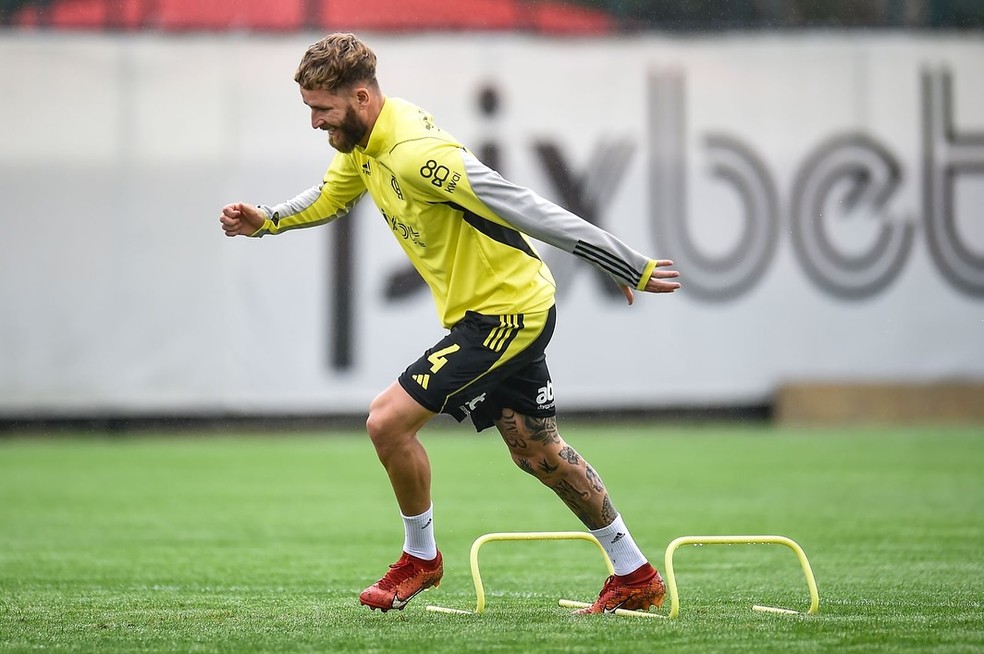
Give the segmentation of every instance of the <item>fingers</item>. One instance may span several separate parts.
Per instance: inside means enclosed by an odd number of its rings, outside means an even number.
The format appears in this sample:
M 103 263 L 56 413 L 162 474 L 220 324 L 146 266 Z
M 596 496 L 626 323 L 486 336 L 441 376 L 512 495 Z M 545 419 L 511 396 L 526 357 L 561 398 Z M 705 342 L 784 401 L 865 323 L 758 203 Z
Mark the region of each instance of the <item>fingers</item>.
M 673 265 L 673 261 L 669 260 L 657 260 L 655 268 L 653 272 L 652 277 L 659 279 L 675 278 L 679 276 L 679 272 L 674 270 L 660 270 L 661 267 L 665 267 Z
M 662 281 L 679 277 L 679 272 L 675 270 L 661 270 L 661 268 L 674 265 L 672 260 L 657 260 L 656 265 L 650 278 L 647 283 L 645 290 L 652 293 L 671 293 L 682 286 L 679 282 Z
M 675 270 L 661 270 L 659 269 L 674 265 L 672 260 L 657 260 L 655 268 L 647 285 L 646 291 L 657 293 L 670 293 L 681 287 L 681 284 L 677 282 L 666 282 L 661 280 L 672 279 L 679 277 L 679 272 Z
M 238 216 L 230 216 L 224 209 L 222 214 L 219 218 L 222 228 L 226 236 L 235 236 L 239 234 L 242 226 L 242 222 Z
M 652 293 L 671 293 L 680 288 L 681 284 L 678 282 L 666 282 L 655 279 L 650 279 L 645 290 Z
M 672 260 L 657 260 L 651 276 L 643 290 L 650 293 L 671 293 L 680 288 L 681 283 L 673 281 L 663 281 L 679 277 L 679 272 L 674 270 L 660 270 L 661 267 L 665 267 L 673 265 Z M 630 306 L 634 303 L 634 293 L 632 288 L 626 285 L 619 283 L 618 285 Z
M 620 284 L 619 283 L 619 287 L 625 297 L 627 301 L 628 305 L 632 305 L 634 301 L 634 294 L 632 289 L 626 285 Z
M 241 234 L 245 234 L 243 220 L 243 205 L 239 203 L 224 206 L 219 220 L 226 236 L 233 237 Z

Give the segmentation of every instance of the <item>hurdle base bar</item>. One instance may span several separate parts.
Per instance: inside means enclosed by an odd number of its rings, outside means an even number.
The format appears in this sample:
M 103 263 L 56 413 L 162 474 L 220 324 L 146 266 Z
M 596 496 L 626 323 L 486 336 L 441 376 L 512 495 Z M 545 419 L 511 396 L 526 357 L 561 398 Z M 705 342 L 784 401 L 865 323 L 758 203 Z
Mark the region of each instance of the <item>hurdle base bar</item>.
M 430 612 L 461 615 L 476 615 L 473 611 L 444 607 L 433 605 L 428 605 L 424 608 Z
M 667 618 L 664 615 L 645 611 L 634 611 L 619 608 L 611 612 L 619 616 L 637 618 Z M 559 599 L 558 605 L 565 608 L 577 609 L 590 607 L 591 603 L 577 601 L 565 599 Z
M 753 605 L 752 610 L 757 612 L 778 614 L 785 615 L 804 615 L 802 612 L 794 610 L 776 607 L 772 607 L 759 605 Z
M 788 547 L 796 554 L 805 577 L 810 597 L 810 604 L 806 614 L 816 614 L 819 609 L 819 596 L 814 575 L 812 569 L 804 551 L 795 541 L 784 536 L 770 535 L 736 535 L 734 536 L 683 536 L 672 541 L 666 548 L 664 562 L 665 582 L 670 595 L 671 609 L 668 617 L 674 619 L 678 617 L 680 610 L 679 596 L 673 566 L 673 554 L 681 545 L 742 544 L 776 544 Z M 758 612 L 788 615 L 802 615 L 801 612 L 788 609 L 756 605 L 751 608 Z

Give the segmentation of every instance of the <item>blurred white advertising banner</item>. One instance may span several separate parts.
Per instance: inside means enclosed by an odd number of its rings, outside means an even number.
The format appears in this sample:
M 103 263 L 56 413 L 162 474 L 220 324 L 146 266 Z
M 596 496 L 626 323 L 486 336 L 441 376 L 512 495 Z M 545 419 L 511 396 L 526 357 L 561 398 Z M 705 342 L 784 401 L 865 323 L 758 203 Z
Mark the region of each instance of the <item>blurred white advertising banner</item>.
M 618 291 L 583 263 L 541 244 L 559 282 L 559 322 L 548 356 L 560 410 L 767 404 L 782 383 L 805 380 L 930 382 L 984 379 L 984 42 L 966 36 L 791 34 L 550 40 L 522 35 L 362 36 L 377 50 L 382 90 L 428 108 L 440 124 L 510 178 L 596 222 L 650 256 L 674 259 L 684 288 L 671 296 L 641 296 L 628 308 Z M 333 154 L 322 133 L 313 131 L 292 76 L 304 48 L 317 37 L 7 34 L 0 37 L 0 126 L 0 221 L 0 415 L 119 413 L 349 414 L 364 411 L 372 397 L 443 334 L 428 291 L 416 281 L 392 234 L 369 201 L 329 226 L 255 240 L 223 237 L 217 218 L 224 203 L 278 203 L 319 182 Z

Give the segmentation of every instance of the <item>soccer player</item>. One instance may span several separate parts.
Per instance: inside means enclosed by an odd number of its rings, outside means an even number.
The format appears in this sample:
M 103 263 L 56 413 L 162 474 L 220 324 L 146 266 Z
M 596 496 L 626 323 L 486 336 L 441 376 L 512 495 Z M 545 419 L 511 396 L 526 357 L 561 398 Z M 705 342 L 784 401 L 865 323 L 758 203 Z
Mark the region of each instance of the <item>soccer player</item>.
M 376 78 L 376 54 L 353 34 L 335 33 L 308 47 L 294 75 L 303 101 L 309 108 L 313 128 L 325 131 L 336 153 L 320 183 L 283 203 L 271 206 L 236 203 L 223 207 L 219 220 L 226 235 L 260 237 L 327 223 L 345 215 L 366 192 L 372 198 L 414 266 L 430 288 L 447 335 L 415 361 L 371 403 L 366 429 L 391 483 L 406 528 L 403 554 L 381 579 L 361 592 L 360 602 L 376 610 L 402 609 L 420 591 L 439 584 L 443 573 L 443 560 L 435 542 L 429 458 L 417 434 L 437 413 L 450 414 L 460 422 L 469 417 L 478 431 L 495 425 L 516 464 L 554 491 L 604 546 L 616 573 L 607 579 L 597 600 L 582 613 L 601 613 L 619 608 L 644 610 L 661 604 L 665 592 L 662 578 L 636 545 L 599 475 L 558 433 L 552 384 L 544 354 L 555 325 L 555 282 L 527 235 L 581 257 L 610 275 L 632 305 L 633 290 L 667 294 L 680 287 L 671 261 L 651 259 L 631 249 L 618 238 L 492 171 L 420 108 L 404 100 L 383 95 Z

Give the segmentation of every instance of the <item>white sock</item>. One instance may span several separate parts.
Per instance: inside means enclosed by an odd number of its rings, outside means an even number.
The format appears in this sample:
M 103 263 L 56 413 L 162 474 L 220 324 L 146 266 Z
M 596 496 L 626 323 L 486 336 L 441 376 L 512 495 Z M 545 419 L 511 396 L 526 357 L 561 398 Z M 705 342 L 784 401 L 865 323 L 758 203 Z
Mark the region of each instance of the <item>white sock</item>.
M 406 516 L 401 514 L 404 523 L 405 533 L 405 541 L 403 549 L 406 553 L 427 561 L 433 560 L 437 555 L 437 551 L 433 523 L 433 504 L 423 513 L 416 516 Z
M 607 553 L 613 565 L 616 575 L 627 575 L 634 571 L 648 561 L 634 541 L 619 514 L 611 524 L 605 527 L 591 531 L 601 544 Z

